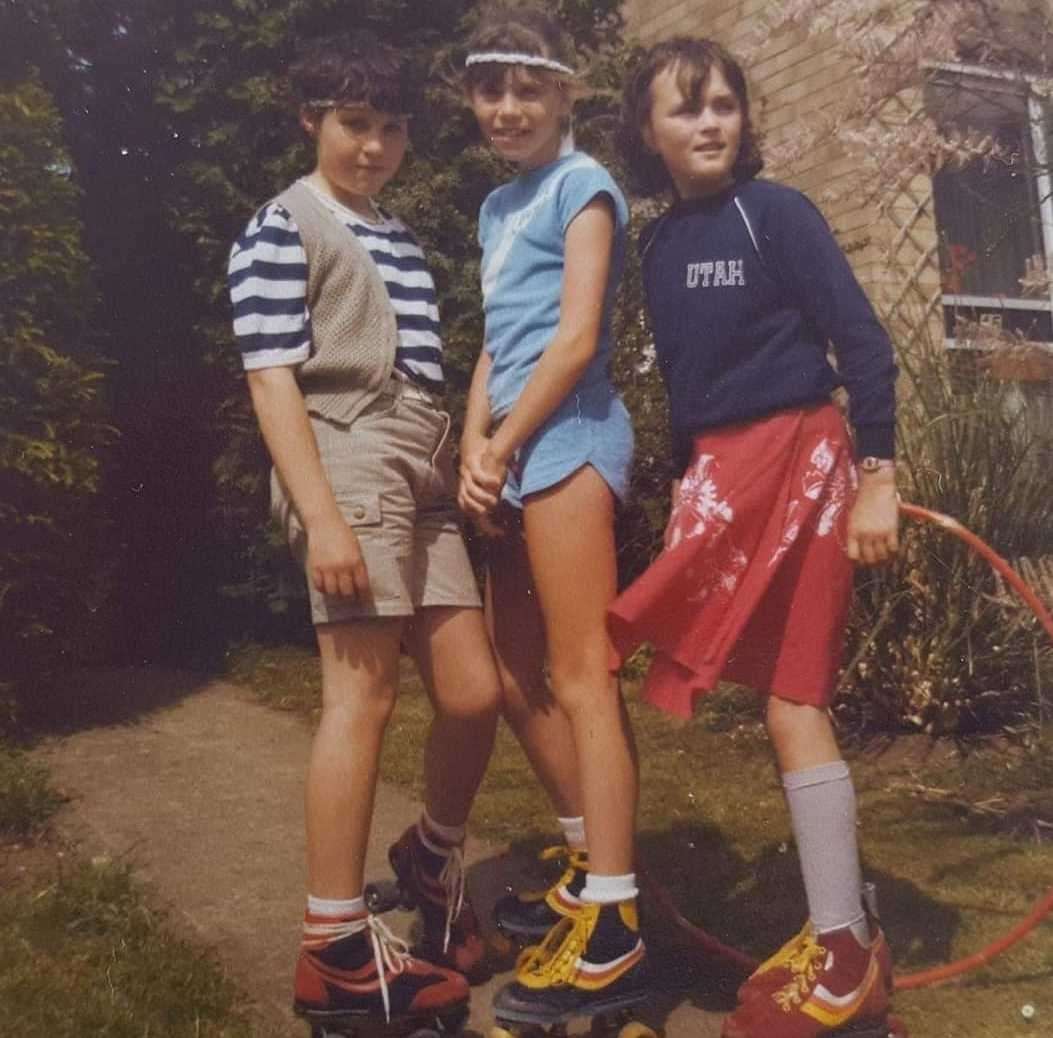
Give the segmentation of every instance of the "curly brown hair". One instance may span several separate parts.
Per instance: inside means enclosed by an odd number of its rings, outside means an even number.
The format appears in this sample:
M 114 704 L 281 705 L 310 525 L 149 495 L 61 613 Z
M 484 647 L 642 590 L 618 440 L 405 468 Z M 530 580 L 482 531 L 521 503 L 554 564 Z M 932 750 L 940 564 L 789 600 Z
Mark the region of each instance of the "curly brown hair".
M 373 33 L 365 30 L 309 40 L 299 48 L 297 57 L 288 70 L 288 84 L 292 99 L 298 107 L 331 107 L 332 102 L 370 105 L 378 111 L 403 115 L 411 114 L 417 108 L 419 88 L 416 75 L 407 57 L 400 51 L 380 41 Z
M 698 102 L 713 67 L 720 68 L 729 86 L 738 99 L 743 115 L 742 134 L 739 151 L 732 172 L 735 182 L 741 182 L 756 176 L 764 166 L 758 135 L 751 122 L 748 92 L 744 71 L 738 61 L 722 46 L 711 39 L 685 36 L 677 36 L 656 44 L 642 54 L 626 82 L 617 139 L 634 191 L 643 196 L 650 197 L 675 188 L 663 161 L 646 145 L 641 130 L 650 117 L 653 101 L 650 87 L 657 76 L 667 68 L 674 68 L 682 94 L 693 103 Z

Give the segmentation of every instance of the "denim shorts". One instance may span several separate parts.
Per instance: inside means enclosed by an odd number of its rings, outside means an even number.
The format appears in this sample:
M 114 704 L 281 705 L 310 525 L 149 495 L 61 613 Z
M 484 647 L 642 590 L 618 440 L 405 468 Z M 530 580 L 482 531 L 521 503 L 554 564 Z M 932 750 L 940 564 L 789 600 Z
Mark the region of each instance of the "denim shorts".
M 623 403 L 613 388 L 605 383 L 573 392 L 513 456 L 502 497 L 512 506 L 521 509 L 525 497 L 556 485 L 586 465 L 594 467 L 620 501 L 627 496 L 634 444 L 631 420 Z
M 481 604 L 477 584 L 462 537 L 460 516 L 456 506 L 456 479 L 449 433 L 450 417 L 429 393 L 394 377 L 351 425 L 310 416 L 320 455 L 340 510 L 356 534 L 371 583 L 368 599 L 323 594 L 307 579 L 313 623 L 317 624 L 373 617 L 411 616 L 419 608 L 434 606 L 477 607 Z M 272 508 L 300 565 L 306 564 L 308 538 L 276 473 L 272 473 Z

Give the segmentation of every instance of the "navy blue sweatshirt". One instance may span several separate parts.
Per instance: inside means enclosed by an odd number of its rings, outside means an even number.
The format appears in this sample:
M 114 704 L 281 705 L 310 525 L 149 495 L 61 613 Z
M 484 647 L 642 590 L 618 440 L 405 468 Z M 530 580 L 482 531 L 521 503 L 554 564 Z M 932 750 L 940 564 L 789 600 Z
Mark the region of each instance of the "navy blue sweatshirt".
M 770 181 L 750 180 L 705 199 L 680 201 L 645 228 L 640 237 L 644 282 L 658 362 L 668 390 L 676 472 L 682 472 L 690 459 L 692 438 L 703 430 L 758 418 L 776 411 L 826 401 L 837 386 L 844 385 L 849 393 L 849 416 L 855 431 L 857 456 L 893 457 L 896 369 L 891 344 L 821 213 L 801 192 Z M 837 370 L 828 361 L 828 346 L 833 346 Z

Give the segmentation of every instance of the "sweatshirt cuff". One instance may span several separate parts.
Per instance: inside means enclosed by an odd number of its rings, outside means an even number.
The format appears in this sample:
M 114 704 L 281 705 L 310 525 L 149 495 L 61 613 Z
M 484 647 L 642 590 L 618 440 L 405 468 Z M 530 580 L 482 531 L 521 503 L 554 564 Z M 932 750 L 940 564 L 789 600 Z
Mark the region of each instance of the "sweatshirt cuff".
M 895 455 L 895 423 L 890 423 L 857 426 L 855 430 L 856 434 L 856 458 L 874 457 L 885 459 L 892 459 Z

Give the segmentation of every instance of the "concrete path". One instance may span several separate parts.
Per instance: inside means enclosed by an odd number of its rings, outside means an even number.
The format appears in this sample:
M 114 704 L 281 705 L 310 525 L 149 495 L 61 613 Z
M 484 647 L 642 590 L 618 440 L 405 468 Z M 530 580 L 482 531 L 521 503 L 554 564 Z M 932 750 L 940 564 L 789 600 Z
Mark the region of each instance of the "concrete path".
M 37 751 L 70 801 L 58 824 L 90 853 L 130 862 L 161 903 L 203 943 L 214 948 L 235 980 L 251 999 L 260 1038 L 306 1034 L 290 1011 L 292 966 L 298 946 L 304 894 L 302 784 L 311 731 L 300 717 L 262 707 L 246 689 L 196 675 L 143 668 L 92 673 L 75 699 L 84 703 L 100 697 L 117 706 L 89 721 L 72 717 L 70 733 L 50 739 Z M 660 991 L 643 1017 L 671 1038 L 718 1038 L 720 1016 L 697 1008 L 681 989 L 693 979 L 679 960 L 681 991 Z M 512 860 L 504 849 L 469 840 L 467 851 L 471 897 L 485 920 L 495 899 L 522 874 L 524 862 Z M 386 877 L 385 848 L 416 818 L 419 807 L 398 789 L 380 785 L 367 875 Z M 492 991 L 508 974 L 474 990 L 468 1034 L 487 1034 Z

